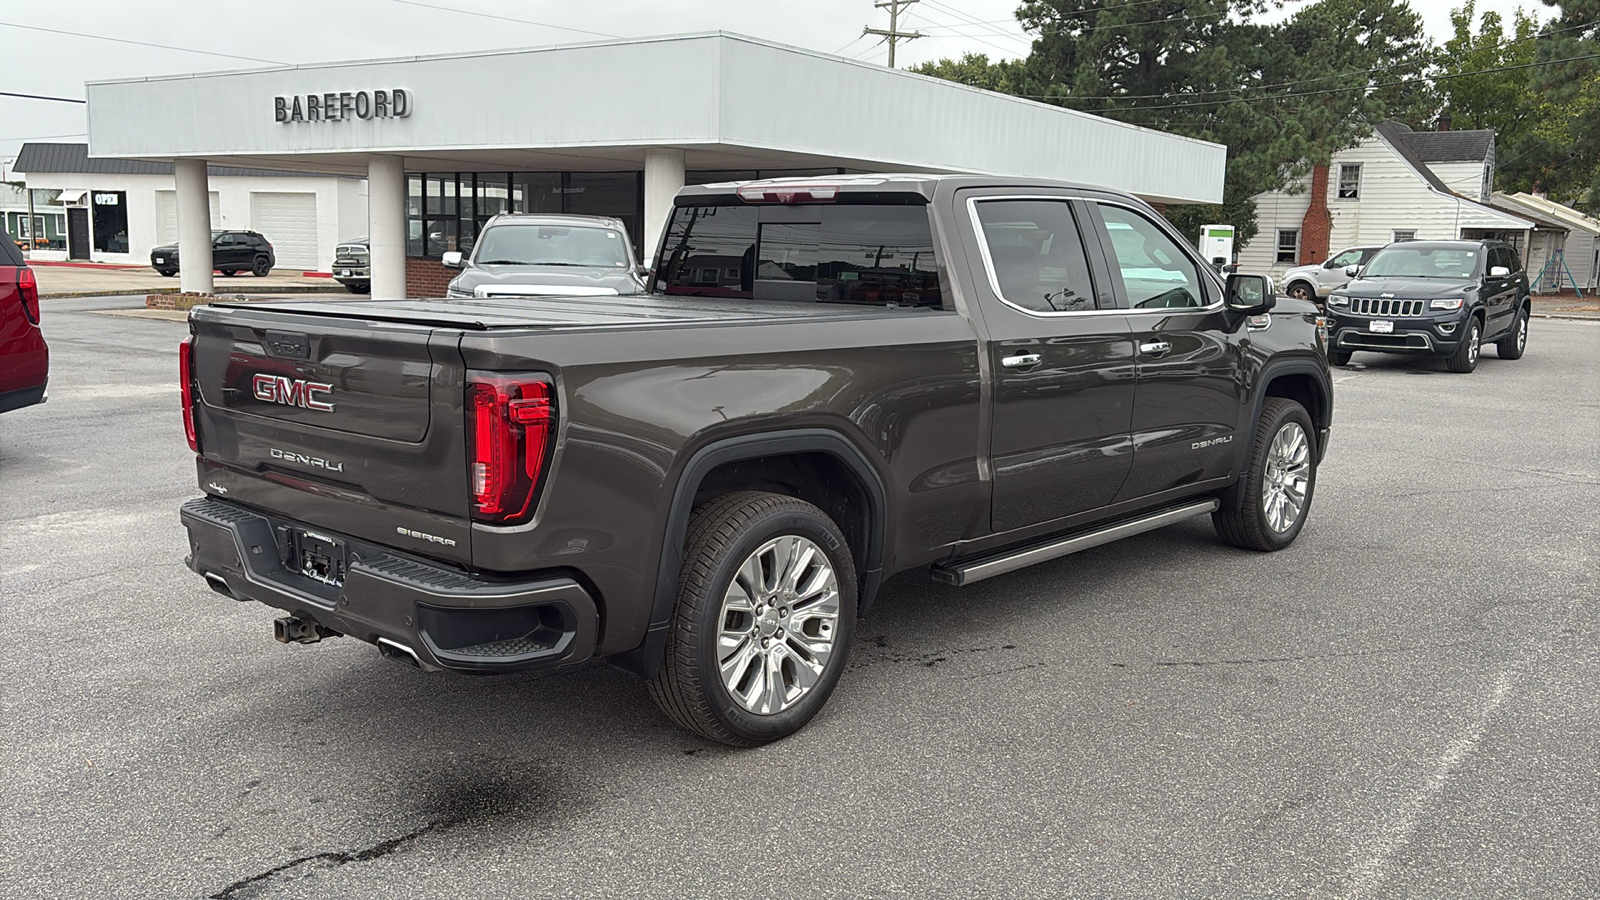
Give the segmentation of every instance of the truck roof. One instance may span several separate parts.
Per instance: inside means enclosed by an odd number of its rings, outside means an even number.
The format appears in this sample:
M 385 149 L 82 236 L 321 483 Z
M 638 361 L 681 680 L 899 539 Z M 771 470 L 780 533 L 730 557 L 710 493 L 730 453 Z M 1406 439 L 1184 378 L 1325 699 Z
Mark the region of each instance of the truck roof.
M 924 201 L 930 201 L 940 184 L 957 188 L 999 186 L 1014 187 L 1068 188 L 1090 190 L 1127 196 L 1124 192 L 1077 183 L 1041 179 L 983 175 L 916 173 L 884 173 L 880 174 L 842 174 L 736 181 L 686 186 L 678 192 L 676 199 L 678 206 L 710 199 L 738 197 L 741 189 L 767 188 L 778 191 L 829 187 L 843 194 L 866 194 L 903 193 L 920 195 Z

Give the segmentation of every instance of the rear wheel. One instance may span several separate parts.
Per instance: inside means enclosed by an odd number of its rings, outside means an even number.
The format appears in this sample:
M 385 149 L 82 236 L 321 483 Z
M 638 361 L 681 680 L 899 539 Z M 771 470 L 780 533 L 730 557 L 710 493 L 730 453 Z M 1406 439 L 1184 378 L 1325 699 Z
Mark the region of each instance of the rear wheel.
M 1529 311 L 1525 306 L 1519 312 L 1515 323 L 1511 331 L 1499 340 L 1496 345 L 1497 354 L 1501 359 L 1514 360 L 1520 359 L 1524 355 L 1527 339 L 1527 333 L 1529 321 Z
M 270 262 L 265 255 L 255 256 L 251 270 L 252 274 L 257 277 L 264 277 L 270 273 L 272 267 Z
M 237 274 L 237 270 L 231 269 L 219 269 L 218 271 L 223 275 L 227 277 L 231 277 Z
M 1285 292 L 1287 296 L 1296 299 L 1315 302 L 1316 298 L 1315 291 L 1309 283 L 1302 281 L 1295 281 L 1288 286 Z
M 1261 551 L 1277 551 L 1293 542 L 1303 527 L 1314 494 L 1317 460 L 1313 438 L 1315 427 L 1307 412 L 1298 402 L 1284 398 L 1268 397 L 1257 424 L 1246 481 L 1242 508 L 1236 512 L 1217 511 L 1212 514 L 1214 527 L 1221 538 L 1234 546 Z
M 803 727 L 827 701 L 845 666 L 856 622 L 856 574 L 847 542 L 835 523 L 822 510 L 797 498 L 762 492 L 739 492 L 720 497 L 698 510 L 690 523 L 676 605 L 663 667 L 648 684 L 651 697 L 677 724 L 708 739 L 735 746 L 756 746 L 788 736 Z
M 160 275 L 164 277 L 171 277 L 176 274 L 176 270 L 163 269 L 161 270 L 157 270 Z
M 1455 352 L 1447 360 L 1447 367 L 1452 373 L 1471 373 L 1476 367 L 1481 351 L 1482 324 L 1475 316 L 1469 320 L 1463 340 Z
M 354 294 L 366 294 L 370 292 L 370 284 L 358 283 L 345 284 L 347 291 Z

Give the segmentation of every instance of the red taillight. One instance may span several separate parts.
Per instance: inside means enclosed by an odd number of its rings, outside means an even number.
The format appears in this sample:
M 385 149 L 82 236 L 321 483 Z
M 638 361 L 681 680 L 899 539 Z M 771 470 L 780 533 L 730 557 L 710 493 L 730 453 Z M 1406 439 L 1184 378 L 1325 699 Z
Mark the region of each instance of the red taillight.
M 194 338 L 192 336 L 180 344 L 180 354 L 179 358 L 181 395 L 183 407 L 183 418 L 186 436 L 190 449 L 197 453 L 201 451 L 194 415 L 194 395 L 192 371 L 192 358 Z
M 17 288 L 26 316 L 32 324 L 38 325 L 40 321 L 40 311 L 38 287 L 36 277 L 30 268 L 22 267 L 17 270 Z
M 497 523 L 519 522 L 529 514 L 537 490 L 556 422 L 552 384 L 543 376 L 510 376 L 470 372 L 467 390 L 470 474 L 474 518 Z

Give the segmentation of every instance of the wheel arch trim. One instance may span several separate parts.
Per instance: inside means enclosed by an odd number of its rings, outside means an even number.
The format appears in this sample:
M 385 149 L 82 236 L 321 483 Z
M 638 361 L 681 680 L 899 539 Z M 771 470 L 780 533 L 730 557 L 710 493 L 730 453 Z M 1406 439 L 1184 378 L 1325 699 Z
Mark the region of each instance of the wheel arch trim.
M 864 492 L 868 506 L 865 538 L 866 555 L 857 567 L 859 580 L 858 616 L 868 609 L 881 581 L 887 529 L 888 499 L 882 478 L 861 448 L 839 431 L 822 428 L 808 428 L 740 435 L 715 441 L 694 452 L 682 469 L 675 484 L 663 534 L 649 621 L 644 639 L 638 648 L 608 657 L 614 664 L 649 678 L 660 670 L 683 562 L 683 551 L 696 494 L 705 478 L 719 466 L 744 460 L 807 453 L 823 453 L 836 459 L 854 475 Z
M 1317 461 L 1319 465 L 1325 452 L 1328 433 L 1332 419 L 1332 393 L 1331 380 L 1325 369 L 1308 360 L 1284 360 L 1267 364 L 1262 370 L 1256 380 L 1251 416 L 1244 438 L 1244 448 L 1234 483 L 1221 496 L 1221 512 L 1236 512 L 1242 509 L 1244 498 L 1244 483 L 1248 475 L 1255 435 L 1268 394 L 1268 389 L 1273 382 L 1283 377 L 1301 375 L 1308 376 L 1317 392 L 1324 411 L 1323 421 L 1319 421 L 1314 410 L 1307 411 L 1319 433 L 1317 442 Z

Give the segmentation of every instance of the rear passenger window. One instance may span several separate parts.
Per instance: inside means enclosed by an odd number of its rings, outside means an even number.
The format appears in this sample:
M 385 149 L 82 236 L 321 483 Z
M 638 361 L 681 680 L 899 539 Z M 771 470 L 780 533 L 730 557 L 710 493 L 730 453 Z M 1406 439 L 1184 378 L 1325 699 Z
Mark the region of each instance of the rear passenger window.
M 765 300 L 938 307 L 942 302 L 928 209 L 920 205 L 818 205 L 678 207 L 669 225 L 660 287 L 671 295 L 720 296 Z
M 1125 208 L 1102 204 L 1099 208 L 1112 244 L 1113 255 L 1131 308 L 1174 308 L 1201 307 L 1206 305 L 1197 267 L 1165 232 L 1144 216 Z
M 979 200 L 975 206 L 992 268 L 993 281 L 1003 301 L 1032 312 L 1054 312 L 1096 309 L 1095 293 L 1078 225 L 1067 200 Z

